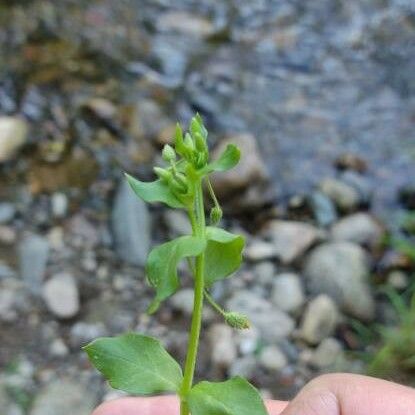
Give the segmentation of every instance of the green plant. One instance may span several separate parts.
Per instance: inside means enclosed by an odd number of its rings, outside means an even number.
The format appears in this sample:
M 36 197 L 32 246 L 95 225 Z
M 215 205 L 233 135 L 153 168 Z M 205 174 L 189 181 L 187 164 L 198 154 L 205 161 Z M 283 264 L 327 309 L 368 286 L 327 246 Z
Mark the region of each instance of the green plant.
M 118 337 L 97 339 L 84 348 L 93 364 L 109 381 L 112 386 L 132 394 L 149 394 L 173 392 L 180 396 L 180 415 L 266 415 L 266 410 L 258 392 L 248 381 L 239 377 L 216 383 L 204 381 L 193 386 L 193 381 L 200 334 L 203 303 L 205 298 L 224 318 L 227 323 L 237 329 L 247 328 L 249 323 L 246 317 L 238 313 L 224 311 L 210 296 L 208 290 L 214 283 L 227 277 L 240 267 L 244 240 L 242 236 L 232 234 L 216 226 L 221 220 L 222 212 L 209 180 L 209 175 L 214 172 L 223 172 L 232 168 L 239 162 L 240 152 L 236 146 L 230 144 L 216 161 L 210 161 L 207 143 L 207 131 L 200 116 L 196 115 L 191 121 L 188 132 L 184 136 L 179 124 L 176 129 L 174 147 L 165 145 L 162 155 L 168 167 L 154 167 L 158 179 L 152 182 L 142 182 L 128 175 L 127 179 L 134 193 L 147 202 L 161 202 L 173 208 L 186 210 L 192 229 L 192 234 L 178 237 L 153 249 L 148 257 L 146 268 L 148 282 L 156 291 L 155 297 L 148 310 L 152 314 L 159 308 L 161 302 L 176 292 L 179 286 L 177 267 L 181 260 L 186 259 L 194 281 L 194 304 L 186 358 L 183 374 L 180 366 L 163 348 L 158 340 L 137 333 L 128 333 Z M 204 195 L 206 187 L 214 204 L 210 212 L 210 226 L 206 226 Z

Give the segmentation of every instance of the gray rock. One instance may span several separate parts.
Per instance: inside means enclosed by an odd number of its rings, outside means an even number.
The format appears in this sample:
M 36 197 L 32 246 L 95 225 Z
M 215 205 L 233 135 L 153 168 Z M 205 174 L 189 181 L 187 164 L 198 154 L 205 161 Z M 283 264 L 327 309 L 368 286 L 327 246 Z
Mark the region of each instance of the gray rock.
M 191 316 L 193 312 L 194 292 L 193 288 L 186 288 L 178 290 L 170 299 L 170 302 L 174 310 L 175 310 L 187 316 Z M 214 317 L 214 313 L 209 307 L 204 307 L 203 312 L 203 321 L 211 321 Z
M 405 272 L 398 270 L 393 270 L 388 274 L 387 279 L 388 284 L 394 288 L 398 290 L 402 290 L 408 287 L 409 283 L 410 280 L 408 276 Z
M 315 298 L 308 304 L 303 317 L 300 329 L 300 337 L 311 344 L 318 344 L 325 338 L 333 334 L 339 319 L 339 314 L 336 305 L 330 297 L 324 294 L 322 294 Z
M 51 200 L 51 205 L 53 216 L 57 218 L 62 218 L 66 216 L 68 208 L 68 199 L 66 195 L 63 193 L 57 192 L 52 195 Z
M 328 226 L 335 222 L 338 216 L 334 205 L 331 199 L 322 192 L 316 191 L 311 194 L 309 198 L 309 203 L 312 211 L 317 222 L 320 226 Z
M 360 202 L 364 204 L 369 204 L 372 198 L 373 194 L 373 185 L 369 182 L 368 178 L 356 172 L 348 170 L 344 172 L 341 176 L 341 180 L 343 181 L 355 189 L 359 194 Z
M 76 322 L 72 327 L 70 331 L 70 342 L 73 347 L 80 347 L 85 345 L 96 338 L 108 335 L 105 325 L 102 323 L 98 323 Z
M 227 368 L 233 363 L 237 356 L 237 349 L 234 338 L 234 330 L 226 324 L 219 323 L 211 326 L 208 331 L 208 337 L 210 345 L 211 357 L 213 364 L 220 367 Z
M 96 402 L 96 397 L 90 393 L 86 387 L 79 382 L 66 379 L 61 379 L 57 382 L 54 382 L 44 387 L 35 399 L 31 410 L 30 411 L 30 415 L 48 415 L 65 414 L 90 415 Z
M 187 36 L 204 38 L 214 33 L 214 25 L 206 18 L 185 12 L 177 11 L 170 11 L 162 14 L 157 21 L 157 28 L 163 32 L 176 32 Z
M 305 297 L 300 277 L 298 275 L 291 273 L 284 273 L 276 276 L 274 280 L 271 296 L 271 300 L 275 306 L 284 311 L 290 313 L 295 313 L 299 311 L 304 303 Z
M 281 370 L 286 366 L 288 362 L 286 357 L 282 351 L 278 347 L 274 345 L 270 345 L 265 347 L 261 352 L 259 357 L 259 361 L 261 365 L 266 369 L 270 371 L 277 372 Z
M 369 273 L 368 260 L 366 254 L 361 247 L 349 242 L 334 242 L 321 245 L 312 251 L 306 262 L 304 270 L 304 274 L 307 280 L 310 291 L 315 294 L 322 293 L 328 294 L 333 298 L 343 311 L 355 317 L 365 320 L 369 320 L 373 318 L 374 312 L 374 302 L 368 282 Z
M 380 225 L 371 215 L 364 213 L 355 213 L 357 214 L 350 215 L 340 220 L 340 221 L 333 225 L 331 232 L 333 239 L 354 242 L 362 245 L 373 246 L 381 243 L 384 233 L 384 231 Z
M 275 220 L 270 222 L 265 232 L 265 233 L 270 239 L 274 246 L 276 255 L 283 264 L 289 264 L 293 262 L 306 252 L 319 238 L 321 234 L 318 229 L 309 224 L 293 221 L 285 221 Z
M 20 274 L 25 283 L 30 291 L 35 294 L 40 294 L 42 283 L 44 278 L 49 252 L 49 244 L 47 239 L 35 234 L 27 234 L 21 242 L 18 248 Z
M 316 367 L 322 369 L 326 368 L 334 364 L 337 360 L 342 358 L 342 354 L 343 350 L 341 343 L 337 339 L 329 337 L 329 338 L 324 339 L 316 349 L 312 355 L 310 361 L 311 364 Z
M 232 193 L 240 191 L 254 184 L 268 180 L 268 174 L 261 156 L 258 149 L 255 138 L 251 135 L 247 134 L 242 134 L 226 138 L 221 141 L 219 146 L 213 151 L 212 158 L 215 159 L 223 152 L 228 144 L 236 144 L 241 150 L 241 160 L 238 166 L 225 173 L 215 174 L 212 177 L 212 183 L 216 193 L 219 197 L 228 196 Z
M 4 224 L 9 222 L 14 218 L 16 209 L 12 203 L 4 202 L 5 203 L 0 203 L 0 224 Z
M 56 317 L 64 319 L 66 318 L 70 318 L 76 315 L 79 311 L 80 306 L 78 289 L 76 281 L 72 275 L 66 273 L 62 273 L 54 276 L 45 283 L 43 287 L 43 297 L 47 307 Z
M 116 252 L 121 259 L 133 265 L 144 266 L 150 248 L 151 238 L 150 234 L 151 230 L 150 221 L 150 216 L 146 204 L 134 194 L 127 182 L 123 180 L 120 185 L 116 196 L 112 213 L 112 226 L 114 234 Z
M 247 260 L 252 261 L 262 261 L 268 259 L 275 258 L 276 254 L 274 245 L 271 243 L 259 240 L 254 240 L 249 243 L 248 247 L 244 251 L 244 256 Z
M 17 117 L 5 116 L 0 116 L 0 163 L 11 160 L 16 156 L 18 151 L 25 143 L 27 138 L 28 128 L 27 124 L 24 120 Z
M 254 356 L 248 355 L 249 356 L 244 356 L 235 360 L 232 364 L 229 369 L 229 375 L 232 377 L 236 376 L 240 376 L 248 379 L 252 378 L 256 368 L 257 362 Z
M 257 263 L 253 269 L 254 275 L 255 273 L 255 278 L 256 284 L 264 286 L 271 285 L 274 280 L 275 275 L 276 271 L 276 268 L 272 262 L 268 261 L 262 261 L 264 262 Z
M 255 326 L 252 326 L 248 329 L 242 330 L 238 330 L 235 337 L 239 352 L 243 355 L 249 355 L 254 354 L 259 347 L 261 340 L 259 330 Z
M 295 326 L 293 319 L 284 312 L 274 306 L 268 301 L 249 291 L 238 291 L 227 301 L 227 309 L 245 314 L 250 320 L 253 326 L 258 329 L 262 338 L 271 343 L 290 336 Z
M 345 211 L 350 211 L 355 210 L 358 206 L 360 202 L 360 196 L 358 191 L 352 186 L 340 180 L 332 178 L 328 178 L 321 182 L 320 186 L 320 190 L 330 198 L 337 206 L 340 210 Z

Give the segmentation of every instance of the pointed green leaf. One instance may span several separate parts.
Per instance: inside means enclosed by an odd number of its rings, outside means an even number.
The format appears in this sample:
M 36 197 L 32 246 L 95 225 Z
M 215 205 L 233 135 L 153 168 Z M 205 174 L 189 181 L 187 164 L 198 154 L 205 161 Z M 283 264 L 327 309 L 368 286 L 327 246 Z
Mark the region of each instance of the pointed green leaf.
M 240 235 L 236 235 L 228 232 L 220 228 L 214 227 L 207 227 L 206 230 L 207 244 L 205 254 L 205 281 L 208 287 L 209 286 L 218 280 L 225 278 L 238 269 L 242 260 L 242 252 L 244 245 L 244 238 Z
M 122 390 L 131 394 L 150 394 L 162 392 L 178 392 L 182 382 L 182 372 L 180 366 L 162 346 L 158 340 L 150 337 L 134 333 L 128 333 L 117 337 L 98 338 L 83 348 L 86 352 L 91 362 L 105 377 L 113 388 Z
M 183 208 L 185 207 L 183 203 L 177 199 L 171 191 L 168 185 L 159 180 L 151 182 L 142 182 L 127 174 L 125 174 L 128 182 L 135 194 L 145 201 L 150 203 L 153 202 L 160 202 L 164 203 L 173 208 Z
M 149 254 L 146 267 L 147 277 L 150 285 L 156 289 L 156 296 L 148 311 L 152 312 L 156 311 L 160 302 L 167 298 L 176 292 L 179 286 L 177 274 L 177 268 L 179 261 L 186 257 L 199 255 L 205 248 L 206 242 L 201 238 L 186 235 L 161 245 L 153 249 Z
M 229 144 L 221 155 L 218 159 L 208 164 L 206 168 L 207 169 L 206 173 L 209 173 L 215 171 L 219 172 L 223 172 L 229 170 L 238 164 L 240 157 L 240 151 L 238 147 L 233 144 Z
M 227 381 L 218 383 L 201 382 L 192 388 L 188 396 L 188 402 L 192 415 L 268 415 L 265 406 L 257 390 L 247 381 L 240 377 L 236 377 Z

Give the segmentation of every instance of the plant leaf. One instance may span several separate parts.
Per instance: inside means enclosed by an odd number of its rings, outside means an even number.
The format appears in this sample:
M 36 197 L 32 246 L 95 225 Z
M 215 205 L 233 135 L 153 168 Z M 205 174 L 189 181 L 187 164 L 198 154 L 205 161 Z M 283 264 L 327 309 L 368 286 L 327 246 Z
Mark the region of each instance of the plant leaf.
M 206 230 L 207 244 L 205 254 L 205 282 L 208 286 L 212 285 L 215 281 L 225 278 L 238 269 L 242 260 L 242 251 L 244 247 L 244 238 L 240 235 L 236 235 L 228 232 L 220 228 L 214 227 L 207 227 Z
M 229 170 L 238 164 L 240 157 L 240 151 L 238 147 L 233 144 L 229 144 L 224 151 L 219 157 L 218 159 L 208 164 L 206 167 L 207 170 L 206 173 L 210 173 L 214 171 L 223 172 Z
M 183 376 L 180 366 L 162 346 L 159 341 L 154 338 L 134 333 L 129 333 L 116 337 L 110 337 L 98 338 L 83 348 L 86 352 L 91 362 L 105 377 L 113 388 L 122 390 L 131 394 L 150 394 L 162 392 L 177 392 L 181 385 Z
M 240 377 L 235 377 L 227 381 L 218 383 L 214 383 L 203 381 L 193 387 L 190 392 L 187 398 L 192 415 L 268 415 L 263 402 L 257 390 L 247 381 Z
M 170 189 L 167 184 L 163 183 L 160 179 L 152 182 L 143 182 L 125 173 L 128 182 L 135 194 L 145 201 L 150 203 L 155 202 L 161 202 L 173 208 L 183 208 L 185 207 L 183 203 L 177 199 Z
M 186 235 L 160 245 L 152 250 L 148 256 L 146 268 L 147 276 L 150 285 L 156 289 L 156 296 L 148 311 L 152 313 L 156 311 L 161 301 L 175 293 L 179 286 L 177 274 L 177 268 L 179 261 L 186 257 L 199 255 L 206 248 L 206 241 L 201 238 Z

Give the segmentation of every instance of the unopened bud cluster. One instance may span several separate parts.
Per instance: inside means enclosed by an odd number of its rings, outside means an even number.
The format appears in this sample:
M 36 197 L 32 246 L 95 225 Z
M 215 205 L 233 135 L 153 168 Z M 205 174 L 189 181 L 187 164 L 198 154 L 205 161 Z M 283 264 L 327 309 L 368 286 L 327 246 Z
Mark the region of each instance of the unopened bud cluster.
M 250 327 L 250 323 L 247 317 L 242 314 L 235 312 L 226 312 L 224 315 L 225 320 L 228 325 L 234 328 L 242 330 L 245 329 L 249 329 Z

